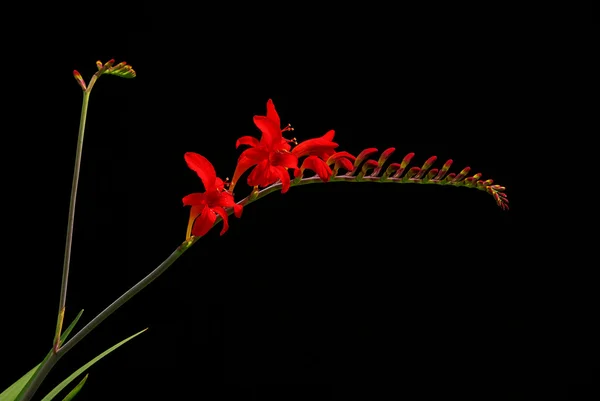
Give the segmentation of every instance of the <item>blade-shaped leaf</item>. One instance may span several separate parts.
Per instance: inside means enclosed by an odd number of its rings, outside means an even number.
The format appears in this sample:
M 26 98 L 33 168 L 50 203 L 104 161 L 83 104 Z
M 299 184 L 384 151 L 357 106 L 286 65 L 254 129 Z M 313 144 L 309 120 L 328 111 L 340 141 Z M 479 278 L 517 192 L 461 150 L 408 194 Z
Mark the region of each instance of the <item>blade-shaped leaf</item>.
M 79 369 L 72 374 L 47 394 L 41 401 L 50 401 L 61 391 L 69 384 L 79 376 L 91 366 L 108 354 L 135 337 L 147 330 L 147 328 L 129 337 L 113 346 L 102 353 L 87 363 Z
M 0 394 L 0 401 L 14 401 L 18 395 L 24 387 L 29 381 L 36 371 L 41 364 L 40 363 L 15 382 L 9 387 Z
M 85 383 L 89 375 L 90 374 L 86 374 L 85 376 L 79 384 L 74 388 L 67 395 L 63 400 L 64 401 L 69 401 L 73 399 L 79 392 Z
M 33 376 L 37 370 L 41 365 L 40 363 L 28 372 L 0 394 L 0 401 L 12 401 L 16 399 L 19 394 Z M 65 341 L 82 315 L 84 310 L 82 309 L 75 318 L 66 329 L 61 336 L 61 344 Z M 45 357 L 44 361 L 51 355 L 52 349 Z
M 73 321 L 66 329 L 61 336 L 60 343 L 62 345 L 69 335 L 80 318 L 81 317 L 84 310 L 82 309 L 78 314 Z

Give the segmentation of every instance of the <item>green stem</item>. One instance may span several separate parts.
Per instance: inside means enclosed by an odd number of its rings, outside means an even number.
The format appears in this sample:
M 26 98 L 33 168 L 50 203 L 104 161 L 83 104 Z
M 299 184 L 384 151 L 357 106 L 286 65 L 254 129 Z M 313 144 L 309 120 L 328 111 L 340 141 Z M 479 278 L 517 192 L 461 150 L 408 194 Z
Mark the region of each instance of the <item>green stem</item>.
M 464 182 L 456 182 L 432 179 L 430 180 L 425 180 L 421 178 L 412 178 L 408 179 L 387 177 L 383 180 L 382 177 L 362 177 L 347 175 L 339 175 L 331 177 L 328 182 L 362 182 L 385 183 L 401 183 L 424 184 L 444 185 L 455 186 L 464 186 Z M 245 206 L 281 189 L 282 184 L 280 181 L 274 184 L 248 196 L 236 203 Z M 317 176 L 307 178 L 295 179 L 290 182 L 290 187 L 320 183 L 326 183 Z M 487 192 L 485 187 L 480 187 L 470 186 L 473 188 Z M 223 219 L 218 215 L 213 227 Z M 200 237 L 193 237 L 191 244 L 195 243 Z M 228 215 L 233 214 L 233 208 L 227 210 Z
M 361 177 L 346 175 L 339 175 L 337 176 L 333 176 L 328 182 L 361 182 L 384 183 L 401 183 L 426 184 L 456 186 L 456 187 L 465 186 L 464 181 L 456 182 L 446 182 L 443 180 L 436 180 L 432 179 L 427 181 L 420 178 L 411 178 L 409 179 L 388 177 L 384 179 L 381 177 Z M 282 186 L 281 181 L 259 191 L 254 197 L 251 195 L 236 203 L 245 206 L 263 197 L 280 189 Z M 290 187 L 312 184 L 319 183 L 325 183 L 319 177 L 315 176 L 313 177 L 303 178 L 299 180 L 294 180 L 290 183 Z M 486 192 L 486 187 L 479 187 L 471 186 L 470 188 L 477 189 Z M 233 212 L 231 208 L 228 212 L 230 216 Z M 220 221 L 218 218 L 215 224 Z
M 58 313 L 54 339 L 52 349 L 49 354 L 40 365 L 38 369 L 17 398 L 19 401 L 30 399 L 46 376 L 60 358 L 59 352 L 60 342 L 65 313 L 71 254 L 74 224 L 75 209 L 80 172 L 84 138 L 88 107 L 90 94 L 95 83 L 102 73 L 102 70 L 93 75 L 87 87 L 83 92 L 83 97 L 76 150 L 74 171 L 73 176 L 68 217 L 66 238 Z
M 72 243 L 76 201 L 80 171 L 86 120 L 91 86 L 87 91 L 83 91 L 83 98 L 75 160 L 68 218 L 64 259 L 62 275 L 58 315 L 54 340 L 54 353 L 58 352 L 64 317 L 66 301 L 68 282 Z
M 188 249 L 201 237 L 193 237 L 192 241 L 185 241 L 164 261 L 149 274 L 123 294 L 93 319 L 74 336 L 55 352 L 52 352 L 31 379 L 27 388 L 17 400 L 22 401 L 29 401 L 57 361 L 62 357 L 102 322 L 130 299 L 163 273 Z M 379 177 L 360 177 L 345 175 L 339 175 L 331 178 L 328 182 L 357 182 L 402 183 L 431 184 L 459 186 L 465 185 L 458 182 L 444 182 L 440 180 L 433 180 L 425 181 L 421 179 L 415 179 L 387 178 L 383 180 Z M 279 182 L 248 196 L 237 203 L 245 206 L 281 189 L 283 185 Z M 318 177 L 310 177 L 291 181 L 290 187 L 324 182 Z M 213 227 L 221 221 L 222 217 L 218 216 Z M 229 216 L 234 212 L 231 207 L 228 211 Z M 486 189 L 476 188 L 482 190 Z
M 191 244 L 186 241 L 179 246 L 174 252 L 149 274 L 132 287 L 101 312 L 60 348 L 56 353 L 52 352 L 34 375 L 28 385 L 27 389 L 22 394 L 18 401 L 29 401 L 33 396 L 56 362 L 108 317 L 163 273 L 188 249 Z
M 94 329 L 103 321 L 163 273 L 189 248 L 190 243 L 185 241 L 166 259 L 157 267 L 145 277 L 123 294 L 94 318 L 75 335 L 62 346 L 59 350 L 58 355 L 62 356 L 71 349 Z
M 54 353 L 58 352 L 64 319 L 71 255 L 76 201 L 81 165 L 82 154 L 89 99 L 93 86 L 101 74 L 101 71 L 92 76 L 86 90 L 83 91 L 83 98 L 76 150 L 74 171 L 73 175 L 68 218 L 64 258 L 61 285 L 58 314 L 54 340 Z

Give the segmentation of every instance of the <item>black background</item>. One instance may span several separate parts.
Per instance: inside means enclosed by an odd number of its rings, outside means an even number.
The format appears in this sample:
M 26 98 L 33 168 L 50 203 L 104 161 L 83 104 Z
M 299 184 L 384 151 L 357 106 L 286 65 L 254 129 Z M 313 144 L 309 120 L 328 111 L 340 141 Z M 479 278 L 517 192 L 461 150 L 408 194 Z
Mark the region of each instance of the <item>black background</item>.
M 109 318 L 57 364 L 38 393 L 43 395 L 79 366 L 122 339 L 148 326 L 149 330 L 93 366 L 79 400 L 171 399 L 244 400 L 258 399 L 353 400 L 424 399 L 564 399 L 589 381 L 589 374 L 578 361 L 581 350 L 564 327 L 575 322 L 565 301 L 573 291 L 534 249 L 537 229 L 525 208 L 538 201 L 525 196 L 526 163 L 534 170 L 536 161 L 523 157 L 525 143 L 538 140 L 536 128 L 547 77 L 542 60 L 548 43 L 560 36 L 560 24 L 547 29 L 543 10 L 356 10 L 306 19 L 289 12 L 245 19 L 203 13 L 192 26 L 148 18 L 145 28 L 128 27 L 111 20 L 84 31 L 79 20 L 15 43 L 15 58 L 3 66 L 12 106 L 4 115 L 11 142 L 5 145 L 6 258 L 2 284 L 5 349 L 0 387 L 6 387 L 44 357 L 51 344 L 58 301 L 70 189 L 82 95 L 70 72 L 77 68 L 87 82 L 96 70 L 95 60 L 131 63 L 139 75 L 132 81 L 105 75 L 97 82 L 90 99 L 77 207 L 66 322 L 85 309 L 79 328 L 158 265 L 185 239 L 188 210 L 181 205 L 182 196 L 203 190 L 198 177 L 185 165 L 183 154 L 189 150 L 207 156 L 223 179 L 232 175 L 239 154 L 234 141 L 242 135 L 260 135 L 251 118 L 265 113 L 266 100 L 272 98 L 284 124 L 291 123 L 299 140 L 320 136 L 334 128 L 340 148 L 356 155 L 366 147 L 397 148 L 391 160 L 399 162 L 408 152 L 415 152 L 414 167 L 436 154 L 438 168 L 451 157 L 455 174 L 467 166 L 507 188 L 512 210 L 502 212 L 490 195 L 474 189 L 408 185 L 326 184 L 293 188 L 286 194 L 275 193 L 247 207 L 241 219 L 230 218 L 230 230 L 220 238 L 218 226 L 191 248 L 167 272 Z M 239 200 L 250 191 L 243 179 L 236 189 Z

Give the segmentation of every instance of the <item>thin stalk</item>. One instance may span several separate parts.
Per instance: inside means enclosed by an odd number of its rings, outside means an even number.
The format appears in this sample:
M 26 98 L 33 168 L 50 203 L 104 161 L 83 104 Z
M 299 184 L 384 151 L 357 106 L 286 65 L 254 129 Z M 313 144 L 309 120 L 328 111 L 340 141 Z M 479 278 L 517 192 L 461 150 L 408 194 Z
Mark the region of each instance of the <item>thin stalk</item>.
M 64 259 L 62 275 L 58 315 L 54 340 L 54 353 L 58 352 L 64 318 L 67 292 L 73 233 L 75 210 L 81 162 L 86 121 L 90 93 L 89 89 L 83 92 L 83 98 L 77 143 L 74 169 L 69 208 Z
M 56 362 L 99 325 L 103 321 L 163 273 L 188 249 L 201 237 L 194 237 L 189 241 L 184 241 L 174 252 L 149 274 L 123 294 L 93 319 L 74 336 L 55 352 L 51 352 L 29 382 L 26 390 L 16 400 L 21 401 L 29 401 L 35 393 Z M 360 177 L 345 175 L 339 175 L 331 178 L 328 182 L 364 182 L 395 183 L 436 184 L 446 185 L 440 180 L 433 180 L 425 181 L 413 178 L 406 180 L 399 178 L 388 178 L 384 180 L 379 177 Z M 245 206 L 281 189 L 283 185 L 279 182 L 253 193 L 236 203 Z M 318 176 L 292 180 L 290 187 L 324 182 Z M 213 226 L 217 225 L 222 219 L 218 216 Z M 229 207 L 228 215 L 233 214 L 233 209 Z M 460 186 L 460 183 L 451 183 L 448 185 Z
M 41 384 L 59 359 L 63 356 L 109 316 L 163 273 L 191 246 L 191 242 L 185 241 L 174 252 L 149 274 L 128 290 L 101 312 L 60 348 L 56 353 L 52 352 L 34 375 L 29 383 L 27 388 L 22 394 L 18 401 L 29 401 L 38 389 Z
M 60 344 L 60 340 L 64 319 L 71 255 L 76 201 L 80 172 L 84 138 L 88 107 L 90 94 L 95 83 L 104 70 L 102 70 L 92 76 L 88 85 L 83 92 L 83 96 L 75 158 L 75 162 L 68 215 L 67 229 L 65 247 L 59 304 L 56 328 L 53 344 L 54 353 L 58 352 Z

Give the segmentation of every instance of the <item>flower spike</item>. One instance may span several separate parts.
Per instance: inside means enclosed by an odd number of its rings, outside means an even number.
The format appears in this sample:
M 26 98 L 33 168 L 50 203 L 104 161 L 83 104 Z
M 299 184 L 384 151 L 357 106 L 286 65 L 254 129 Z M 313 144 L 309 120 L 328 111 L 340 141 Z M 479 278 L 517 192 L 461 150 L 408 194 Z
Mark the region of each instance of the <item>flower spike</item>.
M 100 61 L 96 61 L 96 65 L 98 70 L 92 77 L 87 85 L 77 70 L 73 70 L 73 75 L 84 92 L 90 93 L 97 79 L 104 74 L 117 76 L 125 78 L 134 78 L 136 74 L 132 67 L 124 62 L 122 62 L 114 66 L 113 65 L 115 61 L 113 58 L 104 64 Z
M 333 141 L 335 132 L 331 130 L 321 137 L 309 139 L 299 143 L 282 137 L 283 132 L 290 130 L 289 125 L 285 128 L 281 128 L 279 117 L 271 100 L 267 104 L 267 116 L 254 116 L 254 122 L 264 135 L 259 139 L 248 136 L 240 137 L 236 143 L 236 148 L 242 145 L 250 146 L 239 157 L 230 188 L 231 191 L 241 175 L 250 168 L 254 167 L 248 178 L 248 184 L 254 188 L 250 196 L 240 202 L 244 205 L 281 188 L 282 194 L 293 186 L 321 182 L 381 182 L 410 183 L 459 186 L 476 189 L 490 193 L 498 205 L 504 210 L 508 209 L 508 198 L 504 192 L 505 188 L 499 185 L 494 185 L 492 179 L 482 180 L 481 172 L 468 177 L 471 167 L 466 167 L 457 174 L 448 172 L 453 163 L 452 159 L 447 160 L 441 168 L 432 168 L 438 157 L 434 156 L 427 159 L 421 167 L 409 166 L 416 153 L 408 153 L 400 163 L 390 163 L 384 171 L 383 167 L 394 152 L 396 148 L 387 148 L 377 160 L 368 158 L 379 150 L 376 148 L 366 148 L 356 157 L 344 151 L 336 151 L 338 144 Z M 306 169 L 317 173 L 309 177 L 303 177 Z M 346 174 L 337 174 L 340 168 L 346 169 Z M 290 180 L 289 169 L 293 169 L 293 181 Z M 293 148 L 290 143 L 296 144 Z

